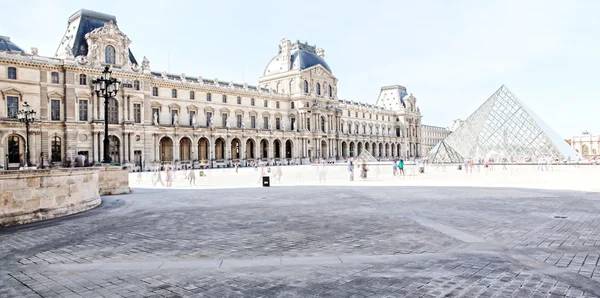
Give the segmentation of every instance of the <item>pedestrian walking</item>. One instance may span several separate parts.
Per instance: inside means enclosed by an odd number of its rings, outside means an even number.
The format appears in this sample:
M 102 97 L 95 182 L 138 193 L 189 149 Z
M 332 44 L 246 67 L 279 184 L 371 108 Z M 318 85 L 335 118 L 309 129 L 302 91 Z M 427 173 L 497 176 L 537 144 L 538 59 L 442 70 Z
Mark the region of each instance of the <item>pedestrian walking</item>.
M 238 173 L 239 162 L 235 162 L 235 172 Z
M 170 165 L 166 165 L 165 169 L 166 179 L 166 187 L 171 187 L 172 185 L 173 177 L 173 173 L 172 169 Z
M 366 180 L 367 176 L 367 170 L 368 172 L 367 166 L 364 160 L 363 161 L 361 167 L 361 178 L 364 180 Z
M 397 176 L 398 166 L 397 161 L 398 160 L 394 159 L 393 164 L 393 176 Z
M 189 180 L 190 186 L 192 185 L 192 182 L 195 187 L 196 185 L 196 176 L 194 171 L 193 169 L 191 170 L 190 171 L 187 176 Z
M 350 181 L 354 181 L 354 169 L 353 158 L 351 157 L 348 161 L 348 167 L 349 177 Z
M 404 167 L 404 161 L 405 160 L 401 159 L 400 160 L 398 163 L 398 165 L 399 175 L 404 176 L 405 176 Z

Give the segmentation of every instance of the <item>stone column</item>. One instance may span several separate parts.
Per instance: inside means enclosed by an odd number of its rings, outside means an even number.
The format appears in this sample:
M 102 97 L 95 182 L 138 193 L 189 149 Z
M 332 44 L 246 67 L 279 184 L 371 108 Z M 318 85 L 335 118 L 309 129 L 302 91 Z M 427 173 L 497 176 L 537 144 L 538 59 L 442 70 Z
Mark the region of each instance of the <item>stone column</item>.
M 132 138 L 133 134 L 131 131 L 128 135 L 129 152 L 129 156 L 128 160 L 131 162 L 133 161 L 134 157 L 134 144 L 133 146 L 132 141 L 135 141 L 133 137 Z
M 98 133 L 98 137 L 99 151 L 100 155 L 99 156 L 99 161 L 102 161 L 104 156 L 104 152 L 103 139 L 104 133 L 102 132 L 100 133 Z
M 126 160 L 128 161 L 127 157 L 128 153 L 128 143 L 127 132 L 123 132 L 122 135 L 122 140 L 121 145 L 122 143 L 123 150 L 121 150 L 120 154 L 122 157 L 121 156 L 121 161 L 122 163 L 126 161 Z

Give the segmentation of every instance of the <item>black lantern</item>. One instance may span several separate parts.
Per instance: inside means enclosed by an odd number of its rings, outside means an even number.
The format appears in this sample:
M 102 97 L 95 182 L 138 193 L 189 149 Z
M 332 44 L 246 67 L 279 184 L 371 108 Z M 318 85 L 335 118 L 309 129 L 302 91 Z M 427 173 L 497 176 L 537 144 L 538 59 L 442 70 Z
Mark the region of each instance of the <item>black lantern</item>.
M 104 150 L 102 163 L 111 163 L 111 158 L 109 152 L 108 125 L 108 107 L 110 98 L 116 96 L 118 91 L 120 87 L 121 82 L 116 79 L 111 77 L 112 70 L 111 72 L 107 65 L 99 78 L 93 80 L 93 84 L 94 90 L 98 97 L 103 97 L 105 106 L 104 109 L 104 122 L 105 120 L 104 137 L 103 145 Z
M 31 123 L 35 121 L 36 112 L 29 106 L 27 102 L 24 102 L 22 106 L 22 110 L 18 111 L 17 116 L 20 122 L 21 122 L 25 123 L 26 127 L 26 166 L 31 166 L 30 160 L 29 137 L 29 123 Z

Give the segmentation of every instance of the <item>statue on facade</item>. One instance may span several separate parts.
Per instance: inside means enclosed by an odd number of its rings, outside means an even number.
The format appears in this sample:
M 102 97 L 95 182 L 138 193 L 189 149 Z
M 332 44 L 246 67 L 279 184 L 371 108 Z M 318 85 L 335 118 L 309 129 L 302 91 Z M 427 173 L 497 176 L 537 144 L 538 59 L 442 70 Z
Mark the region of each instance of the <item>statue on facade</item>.
M 142 64 L 142 68 L 145 70 L 149 70 L 150 68 L 149 62 L 150 63 L 146 56 L 144 56 L 143 59 Z
M 31 50 L 31 54 L 35 56 L 38 56 L 38 48 L 36 47 L 32 47 Z
M 93 60 L 97 60 L 99 59 L 98 46 L 96 43 L 93 43 L 91 47 L 90 55 Z
M 197 127 L 196 121 L 196 117 L 194 116 L 193 115 L 191 122 L 192 120 L 192 127 L 195 128 Z
M 209 126 L 210 128 L 214 128 L 214 120 L 212 116 L 209 121 Z
M 153 124 L 156 125 L 158 125 L 158 114 L 156 111 L 153 116 L 154 118 Z
M 178 114 L 176 112 L 173 117 L 173 125 L 177 127 L 178 126 L 179 126 L 178 118 Z
M 226 128 L 230 128 L 230 121 L 229 116 L 226 120 L 226 124 L 225 122 Z
M 244 129 L 245 129 L 245 121 L 242 121 L 241 124 L 241 128 Z
M 269 122 L 268 125 L 269 130 L 273 130 L 273 126 L 272 122 Z

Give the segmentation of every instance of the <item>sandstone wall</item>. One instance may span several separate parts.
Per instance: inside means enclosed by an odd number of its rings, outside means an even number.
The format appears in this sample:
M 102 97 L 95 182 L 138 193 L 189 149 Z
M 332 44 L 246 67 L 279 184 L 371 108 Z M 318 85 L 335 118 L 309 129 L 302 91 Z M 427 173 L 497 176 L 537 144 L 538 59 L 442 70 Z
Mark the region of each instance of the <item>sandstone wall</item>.
M 129 185 L 129 173 L 128 169 L 118 166 L 101 166 L 99 174 L 99 191 L 100 195 L 106 195 L 127 194 L 131 192 Z
M 30 170 L 0 172 L 0 227 L 10 226 L 44 220 L 76 213 L 96 207 L 101 203 L 98 188 L 100 168 L 70 168 L 68 169 Z

